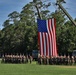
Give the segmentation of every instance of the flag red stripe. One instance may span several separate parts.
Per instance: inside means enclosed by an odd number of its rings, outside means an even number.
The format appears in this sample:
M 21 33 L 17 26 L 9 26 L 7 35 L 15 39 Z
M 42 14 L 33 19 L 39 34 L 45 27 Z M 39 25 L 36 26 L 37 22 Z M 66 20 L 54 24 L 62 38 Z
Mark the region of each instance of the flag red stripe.
M 53 38 L 53 56 L 57 56 L 57 52 L 55 51 L 57 51 L 56 46 L 56 39 L 55 28 L 55 22 L 54 21 L 56 20 L 52 19 L 52 23 L 53 29 L 52 28 Z
M 57 50 L 56 39 L 56 20 L 54 18 L 54 28 L 55 28 L 54 30 L 55 34 L 54 32 L 55 42 L 55 55 L 58 56 L 57 54 Z
M 53 49 L 54 47 L 53 42 L 53 38 L 52 27 L 52 22 L 50 18 L 49 21 L 50 24 L 48 25 L 50 26 L 50 30 L 51 42 L 51 48 L 52 46 L 51 51 L 51 57 L 53 54 Z
M 47 43 L 46 41 L 47 45 L 46 48 L 47 46 L 46 51 L 46 55 L 49 56 L 49 37 L 47 33 L 46 32 L 46 37 Z
M 49 18 L 48 23 L 48 29 L 50 42 L 49 41 L 50 45 L 50 51 L 49 49 L 50 53 L 50 56 L 52 56 L 52 50 L 53 46 L 52 41 L 52 35 L 50 31 L 51 31 L 51 20 Z

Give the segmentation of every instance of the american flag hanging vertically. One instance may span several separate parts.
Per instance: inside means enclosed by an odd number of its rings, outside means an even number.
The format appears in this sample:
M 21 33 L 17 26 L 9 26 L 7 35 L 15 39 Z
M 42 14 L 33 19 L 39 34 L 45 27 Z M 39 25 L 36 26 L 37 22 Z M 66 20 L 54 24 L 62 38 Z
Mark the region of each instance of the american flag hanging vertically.
M 42 20 L 38 19 L 37 21 L 38 27 L 38 40 L 40 52 L 40 55 L 45 56 L 57 56 L 57 51 L 56 42 L 56 38 L 55 27 L 55 23 L 56 23 L 54 18 L 47 20 Z

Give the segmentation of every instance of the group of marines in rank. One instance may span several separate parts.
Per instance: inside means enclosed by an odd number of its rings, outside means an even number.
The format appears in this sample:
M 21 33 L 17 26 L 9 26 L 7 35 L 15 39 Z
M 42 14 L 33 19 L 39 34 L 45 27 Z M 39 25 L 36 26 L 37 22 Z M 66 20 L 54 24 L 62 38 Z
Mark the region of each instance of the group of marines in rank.
M 45 56 L 40 56 L 39 54 L 38 60 L 38 64 L 42 64 L 49 65 L 47 64 L 52 65 L 72 65 L 76 64 L 76 56 L 68 56 L 70 55 L 66 56 L 67 55 L 61 56 L 56 56 L 58 57 L 50 56 L 51 57 Z
M 2 56 L 2 63 L 26 63 L 30 62 L 31 63 L 33 59 L 32 56 L 30 56 L 26 55 L 26 56 L 23 54 L 17 55 L 19 54 L 13 55 L 14 54 L 8 55 L 10 54 L 6 54 Z
M 37 61 L 36 62 L 41 65 L 44 65 L 42 64 L 47 65 L 72 65 L 76 64 L 76 56 L 68 56 L 70 55 L 66 56 L 67 55 L 62 56 L 58 56 L 56 57 L 52 56 L 48 57 L 49 56 L 44 56 L 38 55 Z M 23 55 L 25 54 L 21 55 L 22 54 L 18 55 L 19 54 L 15 55 L 11 55 L 13 54 L 9 55 L 5 54 L 4 56 L 3 54 L 2 61 L 4 63 L 32 63 L 33 59 L 34 60 L 32 56 L 31 55 L 27 56 L 29 55 Z

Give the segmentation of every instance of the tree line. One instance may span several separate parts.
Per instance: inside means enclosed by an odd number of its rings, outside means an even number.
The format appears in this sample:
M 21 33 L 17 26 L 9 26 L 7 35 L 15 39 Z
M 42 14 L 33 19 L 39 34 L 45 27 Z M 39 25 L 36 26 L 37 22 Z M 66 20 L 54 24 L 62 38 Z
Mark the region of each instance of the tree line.
M 38 6 L 39 11 L 42 18 L 43 19 L 55 18 L 56 20 L 56 35 L 57 45 L 58 53 L 61 54 L 66 54 L 70 53 L 74 50 L 76 49 L 76 28 L 66 16 L 60 8 L 59 10 L 59 8 L 54 11 L 56 12 L 51 12 L 49 8 L 50 8 L 51 4 L 49 1 L 43 0 L 44 1 L 39 0 L 35 0 L 35 3 L 33 2 L 31 2 L 25 5 L 22 9 L 20 13 L 16 11 L 14 11 L 8 15 L 8 19 L 4 21 L 6 22 L 3 23 L 3 28 L 4 29 L 0 30 L 0 52 L 3 53 L 26 53 L 24 54 L 31 52 L 33 50 L 38 50 L 38 39 L 37 18 L 39 18 L 38 15 L 38 13 L 35 7 L 35 4 Z M 63 2 L 64 1 L 60 0 L 61 2 L 62 4 Z M 75 20 L 76 22 L 76 19 Z

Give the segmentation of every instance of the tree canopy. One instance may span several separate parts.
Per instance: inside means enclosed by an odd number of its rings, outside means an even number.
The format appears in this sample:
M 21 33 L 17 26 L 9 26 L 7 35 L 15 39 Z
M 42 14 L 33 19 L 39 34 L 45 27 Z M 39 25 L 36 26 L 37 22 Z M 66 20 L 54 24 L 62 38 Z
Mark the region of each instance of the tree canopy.
M 3 23 L 4 28 L 1 30 L 0 31 L 0 52 L 5 53 L 25 53 L 25 54 L 32 51 L 33 50 L 38 50 L 38 40 L 37 36 L 38 38 L 37 31 L 38 33 L 37 28 L 37 23 L 36 19 L 39 18 L 38 15 L 38 11 L 36 9 L 35 5 L 37 5 L 40 15 L 42 18 L 43 19 L 55 18 L 56 20 L 56 35 L 57 43 L 58 53 L 61 54 L 67 54 L 71 52 L 75 49 L 76 49 L 76 34 L 75 36 L 76 32 L 76 27 L 72 25 L 72 23 L 64 16 L 66 16 L 63 12 L 63 11 L 59 9 L 59 10 L 54 11 L 56 12 L 50 12 L 49 8 L 48 10 L 47 8 L 51 6 L 51 3 L 49 1 L 45 0 L 41 1 L 43 0 L 35 0 L 35 2 L 31 2 L 27 4 L 23 7 L 21 12 L 20 13 L 16 11 L 14 11 L 8 15 L 8 19 L 4 21 L 6 22 Z M 64 2 L 61 0 L 60 0 L 60 2 Z M 75 20 L 76 22 L 76 19 Z

